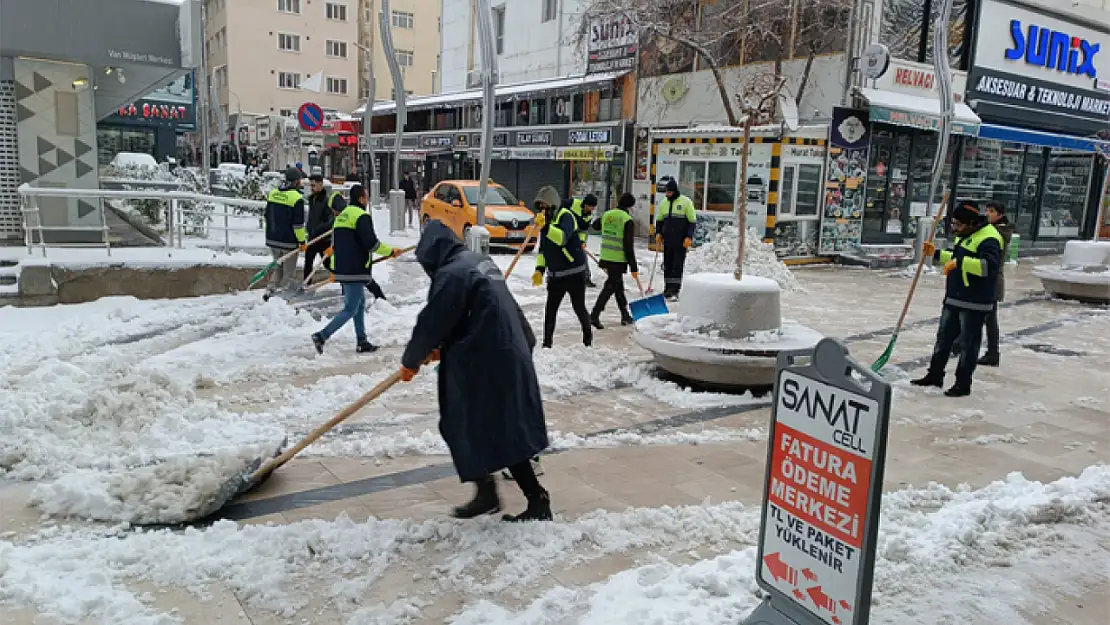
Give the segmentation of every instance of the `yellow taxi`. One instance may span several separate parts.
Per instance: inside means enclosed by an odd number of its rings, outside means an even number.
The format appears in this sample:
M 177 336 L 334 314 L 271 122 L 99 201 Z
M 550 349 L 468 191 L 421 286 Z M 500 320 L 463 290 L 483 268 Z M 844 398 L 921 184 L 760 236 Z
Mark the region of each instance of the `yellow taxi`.
M 421 219 L 422 226 L 431 220 L 439 220 L 449 227 L 465 241 L 466 231 L 477 222 L 477 205 L 480 194 L 480 182 L 476 180 L 446 180 L 440 182 L 427 193 L 422 200 Z M 534 214 L 507 189 L 496 183 L 488 183 L 485 206 L 485 226 L 489 232 L 491 244 L 518 246 L 523 243 L 534 220 Z M 534 246 L 535 240 L 534 236 L 529 248 Z

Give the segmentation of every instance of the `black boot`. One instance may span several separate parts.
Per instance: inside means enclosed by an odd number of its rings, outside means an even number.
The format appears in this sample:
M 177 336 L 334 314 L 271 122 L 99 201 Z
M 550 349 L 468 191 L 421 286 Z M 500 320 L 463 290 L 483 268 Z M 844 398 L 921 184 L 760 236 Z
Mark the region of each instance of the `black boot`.
M 323 354 L 324 348 L 326 341 L 320 333 L 314 333 L 311 337 L 315 348 L 318 354 Z
M 452 516 L 459 519 L 471 519 L 479 516 L 497 513 L 501 510 L 501 503 L 494 478 L 490 476 L 484 480 L 477 482 L 475 496 L 470 502 L 462 506 L 454 508 Z
M 936 376 L 931 373 L 927 373 L 924 377 L 917 379 L 911 380 L 911 384 L 915 386 L 928 387 L 935 387 L 939 388 L 943 387 L 943 376 Z
M 592 330 L 589 334 L 584 334 L 583 339 L 583 345 L 586 347 L 591 347 L 593 340 Z
M 604 327 L 600 320 L 600 313 L 595 311 L 590 317 L 590 324 L 596 329 L 600 330 L 604 330 Z
M 376 352 L 379 348 L 375 345 L 367 341 L 363 341 L 358 343 L 356 350 L 357 353 L 371 353 Z
M 635 325 L 635 321 L 633 317 L 626 311 L 622 311 L 621 318 L 621 326 Z
M 976 362 L 979 365 L 997 367 L 1000 365 L 1000 354 L 988 352 Z
M 509 522 L 548 521 L 553 520 L 550 498 L 546 490 L 541 489 L 540 493 L 533 497 L 529 497 L 527 509 L 522 513 L 518 515 L 504 515 L 503 520 Z
M 970 385 L 962 385 L 957 383 L 943 393 L 948 397 L 962 397 L 969 396 L 971 393 Z

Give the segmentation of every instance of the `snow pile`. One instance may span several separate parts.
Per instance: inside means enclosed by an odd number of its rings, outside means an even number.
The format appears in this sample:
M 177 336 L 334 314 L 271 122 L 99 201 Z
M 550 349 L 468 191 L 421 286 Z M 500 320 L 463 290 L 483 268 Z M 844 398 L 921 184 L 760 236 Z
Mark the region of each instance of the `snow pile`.
M 685 268 L 690 273 L 731 273 L 735 270 L 739 241 L 737 227 L 727 227 L 714 234 L 710 241 L 694 249 L 687 258 Z M 785 264 L 779 260 L 772 245 L 763 242 L 752 230 L 748 228 L 745 241 L 744 274 L 767 278 L 776 281 L 784 291 L 793 291 L 801 288 L 795 276 Z
M 206 456 L 186 456 L 170 458 L 161 463 L 120 472 L 83 471 L 63 476 L 55 482 L 37 486 L 32 492 L 29 503 L 50 515 L 145 525 L 154 524 L 174 524 L 196 519 L 211 513 L 213 506 L 223 503 L 228 487 L 274 455 L 280 444 L 254 445 L 235 450 L 225 450 Z

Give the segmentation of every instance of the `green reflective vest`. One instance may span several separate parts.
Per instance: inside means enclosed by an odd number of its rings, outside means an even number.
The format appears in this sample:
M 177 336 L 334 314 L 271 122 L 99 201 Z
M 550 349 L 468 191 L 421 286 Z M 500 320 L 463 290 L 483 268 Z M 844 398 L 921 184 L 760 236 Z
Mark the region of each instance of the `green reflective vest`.
M 634 218 L 625 211 L 620 209 L 613 209 L 603 213 L 601 226 L 602 240 L 600 256 L 600 260 L 626 264 L 627 260 L 624 249 L 624 236 L 626 224 Z
M 582 199 L 575 198 L 570 209 L 577 219 L 576 222 L 578 230 L 578 235 L 580 240 L 584 245 L 587 241 L 588 237 L 588 226 L 583 226 L 583 210 Z
M 962 248 L 973 255 L 977 255 L 979 245 L 990 238 L 997 241 L 1000 247 L 1005 248 L 1005 243 L 1003 237 L 993 225 L 988 224 L 967 237 L 961 238 L 956 238 L 954 246 Z M 964 286 L 970 286 L 969 275 L 973 275 L 981 277 L 986 275 L 988 271 L 981 258 L 964 256 L 959 268 Z M 945 264 L 954 257 L 954 253 L 948 250 L 944 250 L 939 253 L 938 257 L 941 263 Z M 1001 257 L 1001 262 L 1005 263 L 1005 258 Z M 1001 271 L 1001 266 L 996 270 Z
M 268 194 L 267 201 L 282 205 L 294 207 L 298 201 L 303 199 L 302 195 L 296 189 L 285 190 L 275 189 Z
M 338 191 L 334 191 L 331 195 L 328 200 L 328 207 L 334 211 L 334 200 L 338 197 L 342 197 L 342 193 Z

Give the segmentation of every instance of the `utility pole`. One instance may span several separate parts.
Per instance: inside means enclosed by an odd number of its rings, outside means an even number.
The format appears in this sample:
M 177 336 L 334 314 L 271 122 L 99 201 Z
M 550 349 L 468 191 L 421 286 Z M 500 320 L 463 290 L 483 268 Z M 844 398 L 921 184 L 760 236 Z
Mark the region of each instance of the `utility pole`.
M 470 230 L 470 239 L 467 243 L 471 250 L 487 256 L 489 251 L 489 231 L 485 228 L 486 200 L 491 168 L 493 127 L 495 116 L 495 93 L 497 74 L 497 58 L 493 32 L 492 11 L 490 0 L 478 0 L 478 10 L 477 21 L 481 52 L 483 97 L 481 139 L 481 167 L 476 222 Z
M 397 59 L 391 31 L 391 13 L 389 0 L 382 0 L 382 7 L 379 17 L 379 22 L 383 47 L 393 83 L 396 127 L 396 138 L 394 150 L 392 184 L 391 189 L 396 190 L 400 189 L 400 171 L 401 161 L 400 157 L 404 128 L 407 121 L 406 96 L 404 85 L 404 79 Z
M 366 182 L 366 188 L 369 193 L 371 186 L 371 181 L 377 178 L 376 165 L 372 143 L 372 121 L 376 87 L 373 63 L 373 50 L 357 42 L 351 42 L 367 56 L 368 83 L 368 93 L 364 108 L 362 120 L 364 141 L 367 153 Z M 378 198 L 371 198 L 371 201 L 376 202 Z
M 201 167 L 203 174 L 203 187 L 206 194 L 210 192 L 211 176 L 210 129 L 210 117 L 208 69 L 208 59 L 204 49 L 207 43 L 206 28 L 207 17 L 206 4 L 205 0 L 192 0 L 200 3 L 200 23 L 197 28 L 201 34 L 202 49 L 200 53 L 201 59 L 201 65 L 196 87 L 199 103 L 199 109 L 200 119 L 204 121 L 199 124 L 201 148 Z

